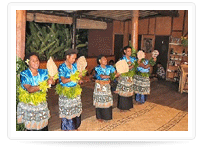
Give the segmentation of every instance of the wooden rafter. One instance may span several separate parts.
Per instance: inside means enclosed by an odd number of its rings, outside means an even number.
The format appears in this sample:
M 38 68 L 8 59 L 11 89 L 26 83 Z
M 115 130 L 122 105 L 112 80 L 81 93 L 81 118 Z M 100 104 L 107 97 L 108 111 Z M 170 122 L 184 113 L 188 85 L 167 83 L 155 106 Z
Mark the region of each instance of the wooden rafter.
M 133 10 L 73 10 L 68 11 L 66 10 L 27 10 L 27 12 L 32 13 L 41 13 L 45 14 L 58 16 L 73 17 L 75 12 L 77 14 L 77 18 L 80 19 L 82 18 L 87 19 L 100 21 L 107 22 L 112 22 L 113 20 L 117 20 L 124 21 L 131 20 L 131 11 Z M 179 15 L 177 10 L 140 10 L 139 13 L 139 19 L 142 19 L 154 17 L 158 17 L 167 16 L 176 17 Z

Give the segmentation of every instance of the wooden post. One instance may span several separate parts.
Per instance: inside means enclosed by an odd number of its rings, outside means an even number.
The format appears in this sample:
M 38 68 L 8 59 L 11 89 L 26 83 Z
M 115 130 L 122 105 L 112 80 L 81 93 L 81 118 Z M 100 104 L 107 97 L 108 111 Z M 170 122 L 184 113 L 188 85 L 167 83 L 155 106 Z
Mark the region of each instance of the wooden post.
M 23 60 L 25 56 L 25 40 L 26 24 L 26 10 L 16 10 L 16 53 L 18 57 L 19 57 Z
M 139 10 L 132 10 L 132 24 L 131 39 L 131 44 L 137 51 L 138 49 L 138 22 L 139 14 Z
M 73 34 L 72 39 L 73 37 L 72 42 L 72 49 L 75 49 L 76 45 L 76 19 L 77 21 L 76 17 L 76 13 L 74 13 L 73 20 Z

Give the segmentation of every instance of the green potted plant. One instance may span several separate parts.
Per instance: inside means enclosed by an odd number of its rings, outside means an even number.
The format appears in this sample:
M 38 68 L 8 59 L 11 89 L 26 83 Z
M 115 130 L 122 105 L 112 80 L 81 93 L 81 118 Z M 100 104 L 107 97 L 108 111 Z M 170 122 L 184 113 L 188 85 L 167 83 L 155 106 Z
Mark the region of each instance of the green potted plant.
M 185 47 L 189 46 L 188 45 L 188 38 L 186 37 L 181 36 L 181 44 Z

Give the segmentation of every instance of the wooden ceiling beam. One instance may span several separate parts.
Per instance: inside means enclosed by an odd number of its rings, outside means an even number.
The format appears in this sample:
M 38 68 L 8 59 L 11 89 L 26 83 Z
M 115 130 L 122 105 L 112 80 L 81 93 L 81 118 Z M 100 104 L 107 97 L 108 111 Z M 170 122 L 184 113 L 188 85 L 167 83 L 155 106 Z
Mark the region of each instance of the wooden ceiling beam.
M 179 15 L 178 10 L 151 10 L 154 12 L 158 13 L 163 16 L 165 16 L 178 17 Z
M 73 19 L 72 17 L 68 17 L 58 16 L 40 13 L 27 13 L 26 21 L 32 21 L 46 23 L 52 23 L 67 24 L 71 24 L 69 25 L 73 24 Z M 105 29 L 103 30 L 107 29 L 107 23 L 105 22 L 95 20 L 80 18 L 82 19 L 77 18 L 77 22 L 76 27 L 78 29 Z
M 74 15 L 74 13 L 68 13 L 64 11 L 61 11 L 57 10 L 59 11 L 44 10 L 29 10 L 26 12 L 31 13 L 39 13 L 49 15 L 59 16 L 62 17 L 60 16 L 65 17 L 73 17 Z M 100 21 L 108 23 L 113 21 L 114 20 L 109 18 L 103 17 L 98 17 L 90 15 L 82 14 L 78 11 L 76 11 L 77 13 L 77 17 L 78 19 L 85 18 L 83 19 L 88 19 L 96 21 Z M 90 11 L 88 11 L 81 11 L 85 13 L 88 12 Z
M 62 10 L 27 10 L 27 12 L 32 13 L 41 13 L 51 15 L 67 17 L 73 17 L 75 12 L 77 14 L 77 18 L 79 19 L 84 18 L 84 19 L 88 19 L 96 21 L 100 21 L 108 23 L 113 21 L 114 20 L 126 21 L 131 20 L 131 17 L 128 12 L 131 10 L 123 10 L 125 11 L 117 10 L 80 10 L 69 12 Z M 144 19 L 148 18 L 157 17 L 170 16 L 175 17 L 179 16 L 179 14 L 177 10 L 140 10 L 139 13 L 139 19 Z
M 53 15 L 41 13 L 27 13 L 27 17 L 26 20 L 28 21 L 32 21 L 46 23 L 53 23 L 68 24 L 72 24 L 73 22 L 73 21 L 72 17 L 68 17 L 60 16 Z
M 96 10 L 79 10 L 75 13 L 79 14 L 90 13 L 88 12 L 98 11 Z
M 68 13 L 64 11 L 56 10 L 58 11 L 54 10 L 27 10 L 27 13 L 40 13 L 48 15 L 62 16 L 69 17 L 73 17 L 73 14 L 72 13 Z
M 81 19 L 81 18 L 93 20 L 106 22 L 109 23 L 109 22 L 113 22 L 114 19 L 103 17 L 98 17 L 91 15 L 79 14 L 81 15 L 77 15 L 77 18 Z

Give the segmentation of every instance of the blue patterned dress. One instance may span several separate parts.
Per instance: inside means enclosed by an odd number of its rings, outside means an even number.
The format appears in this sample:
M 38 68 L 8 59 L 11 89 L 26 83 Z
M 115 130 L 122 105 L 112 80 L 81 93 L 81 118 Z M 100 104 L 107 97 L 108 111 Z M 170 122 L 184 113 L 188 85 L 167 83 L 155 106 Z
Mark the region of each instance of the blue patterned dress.
M 134 78 L 134 87 L 135 95 L 135 99 L 137 102 L 144 103 L 146 101 L 147 95 L 148 94 L 150 94 L 150 81 L 149 77 L 146 77 L 141 74 L 149 74 L 150 68 L 151 67 L 146 68 L 146 69 L 142 67 L 137 67 L 138 75 L 135 75 Z M 143 63 L 145 66 L 148 65 L 149 62 L 146 58 L 143 62 Z
M 119 59 L 122 60 L 126 60 L 127 64 L 128 62 L 135 63 L 133 62 L 137 60 L 137 58 L 133 57 L 130 56 L 130 59 L 127 58 L 125 54 L 122 58 Z
M 95 106 L 96 110 L 96 117 L 97 119 L 110 120 L 112 119 L 112 113 L 113 97 L 111 91 L 110 83 L 110 79 L 108 78 L 104 78 L 106 79 L 101 78 L 100 75 L 105 75 L 109 76 L 110 74 L 115 72 L 115 68 L 114 67 L 110 65 L 106 65 L 105 68 L 102 68 L 101 65 L 97 65 L 99 66 L 95 67 L 96 74 L 95 89 L 94 87 L 93 98 L 93 105 Z
M 37 86 L 40 84 L 38 83 L 48 79 L 48 70 L 46 69 L 38 69 L 38 74 L 37 76 L 33 76 L 31 71 L 28 67 L 28 69 L 23 71 L 20 73 L 21 87 L 25 90 L 26 90 L 24 86 L 24 84 L 27 84 L 33 86 Z
M 24 123 L 26 129 L 29 130 L 43 130 L 45 127 L 46 129 L 48 124 L 48 120 L 50 117 L 50 112 L 47 105 L 47 102 L 42 102 L 37 105 L 33 105 L 30 101 L 29 103 L 19 102 L 17 108 L 17 117 L 18 123 Z M 27 89 L 23 86 L 26 84 L 33 86 L 37 86 L 40 84 L 38 83 L 48 79 L 48 73 L 47 69 L 38 69 L 38 73 L 37 76 L 33 76 L 31 71 L 28 67 L 28 69 L 21 72 L 20 74 L 21 86 L 24 89 L 22 90 L 26 90 Z M 39 90 L 38 92 L 40 92 Z
M 78 129 L 81 123 L 81 118 L 82 108 L 81 97 L 80 95 L 74 98 L 69 98 L 65 96 L 61 95 L 59 95 L 59 117 L 62 118 L 61 123 L 61 130 L 73 130 Z M 59 74 L 59 81 L 61 86 L 71 88 L 77 86 L 77 83 L 72 81 L 67 83 L 62 83 L 61 77 L 70 78 L 70 76 L 76 72 L 77 70 L 77 65 L 76 63 L 72 64 L 72 69 L 69 69 L 64 62 L 59 66 L 58 70 Z

